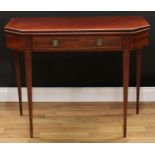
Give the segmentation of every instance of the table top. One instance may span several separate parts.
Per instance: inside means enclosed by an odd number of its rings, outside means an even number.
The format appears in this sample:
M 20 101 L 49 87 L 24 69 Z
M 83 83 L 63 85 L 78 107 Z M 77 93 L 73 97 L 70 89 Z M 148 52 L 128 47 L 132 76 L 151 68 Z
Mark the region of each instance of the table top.
M 137 31 L 143 29 L 149 28 L 150 26 L 149 24 L 143 17 L 139 16 L 103 16 L 101 17 L 52 17 L 32 18 L 12 18 L 9 22 L 5 27 L 5 31 L 10 31 L 27 33 L 34 32 L 32 33 L 43 32 L 80 32 L 78 31 L 83 32 L 83 31 L 88 32 L 95 32 L 99 31 L 108 32 L 126 32 Z

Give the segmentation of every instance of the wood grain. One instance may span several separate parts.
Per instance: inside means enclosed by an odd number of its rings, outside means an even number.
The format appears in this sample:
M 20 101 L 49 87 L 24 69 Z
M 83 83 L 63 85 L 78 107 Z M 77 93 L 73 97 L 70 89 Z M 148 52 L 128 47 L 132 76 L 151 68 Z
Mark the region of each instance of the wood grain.
M 122 38 L 119 36 L 105 36 L 98 35 L 100 36 L 81 36 L 60 36 L 62 37 L 56 36 L 39 36 L 33 37 L 33 50 L 47 51 L 62 51 L 62 50 L 66 51 L 71 50 L 69 51 L 82 50 L 95 51 L 102 50 L 102 51 L 106 49 L 110 50 L 115 49 L 119 50 L 122 48 L 121 43 Z M 52 46 L 52 42 L 53 40 L 57 40 L 58 42 L 58 47 L 54 47 Z M 103 45 L 99 46 L 97 44 L 97 40 L 99 39 L 103 41 Z
M 33 111 L 32 96 L 32 56 L 31 52 L 25 52 L 25 66 L 26 78 L 27 92 L 28 96 L 27 94 L 28 98 L 28 106 L 29 108 L 28 107 L 29 113 L 29 123 L 30 137 L 33 138 Z
M 124 101 L 123 99 L 124 104 L 123 123 L 124 121 L 123 130 L 123 134 L 126 138 L 127 126 L 127 109 L 128 101 L 129 63 L 129 52 L 135 49 L 140 49 L 146 46 L 149 42 L 148 37 L 150 26 L 144 18 L 140 16 L 132 16 L 112 17 L 109 16 L 105 17 L 78 17 L 74 18 L 68 17 L 63 17 L 55 18 L 51 17 L 47 18 L 14 18 L 10 20 L 8 24 L 3 28 L 6 33 L 7 43 L 7 47 L 16 50 L 23 51 L 25 54 L 26 77 L 26 81 L 28 89 L 28 98 L 29 112 L 30 136 L 33 137 L 33 123 L 32 94 L 32 87 L 31 56 L 32 52 L 46 51 L 50 52 L 63 51 L 90 51 L 94 52 L 99 51 L 103 52 L 112 51 L 116 51 L 123 52 L 123 69 Z
M 13 55 L 15 65 L 16 77 L 16 81 L 18 89 L 18 93 L 19 105 L 20 115 L 22 115 L 22 92 L 21 83 L 21 79 L 20 64 L 20 53 L 15 51 L 14 50 Z
M 110 31 L 124 31 L 131 31 L 138 30 L 150 27 L 150 26 L 146 20 L 141 16 L 104 16 L 100 17 L 57 17 L 29 18 L 12 18 L 12 19 L 5 27 L 6 30 L 11 30 L 18 32 L 45 32 L 60 32 L 85 31 Z
M 123 139 L 122 134 L 122 128 L 123 124 L 122 117 L 122 103 L 88 103 L 34 103 L 34 127 L 35 129 L 34 134 L 34 138 L 29 138 L 28 126 L 28 115 L 27 104 L 23 104 L 24 111 L 24 115 L 20 116 L 18 113 L 18 103 L 0 103 L 0 142 L 51 142 L 72 142 L 70 143 L 79 142 L 104 142 L 108 143 L 115 142 L 121 143 L 120 142 L 128 143 L 126 142 L 155 142 L 155 103 L 145 103 L 147 102 L 141 104 L 141 114 L 136 116 L 135 111 L 135 103 L 129 103 L 128 118 L 128 137 Z

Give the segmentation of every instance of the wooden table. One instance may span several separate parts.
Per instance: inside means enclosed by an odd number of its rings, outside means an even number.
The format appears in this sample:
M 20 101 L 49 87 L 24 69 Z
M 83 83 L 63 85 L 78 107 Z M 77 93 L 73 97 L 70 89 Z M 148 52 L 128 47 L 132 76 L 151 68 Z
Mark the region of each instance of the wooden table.
M 138 16 L 125 16 L 120 17 L 116 16 L 112 17 L 111 16 L 107 17 L 62 17 L 40 18 L 15 18 L 11 19 L 9 23 L 5 26 L 6 40 L 7 47 L 13 50 L 14 59 L 16 71 L 16 75 L 18 90 L 20 113 L 22 116 L 22 108 L 21 85 L 20 71 L 19 56 L 20 52 L 24 52 L 25 58 L 26 81 L 28 94 L 29 117 L 30 131 L 30 137 L 33 137 L 33 117 L 32 94 L 32 52 L 63 52 L 67 51 L 74 52 L 76 51 L 81 52 L 110 52 L 108 51 L 122 52 L 123 56 L 123 85 L 124 89 L 123 94 L 123 136 L 126 137 L 127 129 L 127 114 L 128 94 L 129 72 L 129 62 L 130 54 L 131 50 L 135 50 L 137 54 L 137 95 L 136 110 L 138 115 L 139 111 L 139 98 L 140 86 L 141 64 L 141 49 L 149 44 L 148 38 L 150 26 L 146 20 L 142 17 Z

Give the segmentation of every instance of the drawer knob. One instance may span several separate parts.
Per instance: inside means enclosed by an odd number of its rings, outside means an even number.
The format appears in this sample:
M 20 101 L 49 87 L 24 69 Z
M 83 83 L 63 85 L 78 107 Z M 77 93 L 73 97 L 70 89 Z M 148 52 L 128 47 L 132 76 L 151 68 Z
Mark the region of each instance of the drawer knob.
M 101 39 L 97 39 L 96 41 L 96 45 L 99 46 L 103 46 L 104 44 L 103 40 Z
M 55 39 L 51 41 L 52 46 L 55 48 L 59 46 L 59 41 Z

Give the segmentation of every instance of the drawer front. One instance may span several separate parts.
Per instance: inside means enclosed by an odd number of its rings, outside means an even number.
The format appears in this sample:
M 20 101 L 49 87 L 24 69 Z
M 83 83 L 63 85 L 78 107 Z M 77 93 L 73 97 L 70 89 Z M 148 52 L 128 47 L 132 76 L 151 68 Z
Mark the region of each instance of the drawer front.
M 121 47 L 121 37 L 119 36 L 80 36 L 76 37 L 68 36 L 63 37 L 51 36 L 35 36 L 33 39 L 33 50 L 51 50 L 55 51 L 68 50 L 95 50 L 112 49 L 120 49 Z

